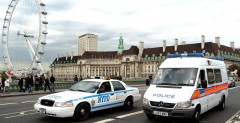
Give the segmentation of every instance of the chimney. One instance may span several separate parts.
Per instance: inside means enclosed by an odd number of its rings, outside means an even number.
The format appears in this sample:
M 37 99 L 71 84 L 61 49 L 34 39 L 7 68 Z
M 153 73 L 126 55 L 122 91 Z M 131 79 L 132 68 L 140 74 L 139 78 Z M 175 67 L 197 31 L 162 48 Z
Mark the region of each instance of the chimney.
M 66 61 L 69 55 L 68 51 L 66 54 Z
M 220 37 L 215 37 L 215 42 L 219 47 L 220 49 Z
M 201 49 L 204 49 L 205 45 L 205 36 L 203 34 L 201 37 Z
M 58 54 L 57 61 L 59 60 L 60 56 L 60 54 Z
M 175 40 L 174 51 L 177 51 L 178 45 L 178 39 L 176 37 Z
M 234 44 L 233 40 L 231 43 L 230 41 L 230 46 L 235 52 Z
M 74 53 L 75 52 L 71 52 L 71 61 L 73 59 Z
M 185 45 L 186 43 L 186 41 L 182 41 L 182 45 Z
M 163 40 L 163 52 L 165 52 L 166 48 L 166 40 Z

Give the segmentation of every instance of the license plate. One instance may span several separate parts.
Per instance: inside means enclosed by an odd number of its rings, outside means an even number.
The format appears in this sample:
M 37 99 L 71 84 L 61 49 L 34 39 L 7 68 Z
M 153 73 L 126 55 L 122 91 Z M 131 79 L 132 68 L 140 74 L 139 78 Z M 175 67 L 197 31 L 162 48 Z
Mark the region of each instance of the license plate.
M 164 116 L 168 116 L 168 113 L 166 112 L 154 111 L 153 112 L 154 115 Z
M 39 112 L 42 114 L 46 114 L 46 109 L 44 108 L 39 108 Z

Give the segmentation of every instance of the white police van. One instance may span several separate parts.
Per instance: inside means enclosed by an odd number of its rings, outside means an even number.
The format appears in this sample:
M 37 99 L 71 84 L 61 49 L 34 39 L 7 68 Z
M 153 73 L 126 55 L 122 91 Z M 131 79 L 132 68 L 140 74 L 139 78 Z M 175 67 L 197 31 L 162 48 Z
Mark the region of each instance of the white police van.
M 220 110 L 224 110 L 225 106 L 225 102 L 228 97 L 228 82 L 226 66 L 222 58 L 215 59 L 203 58 L 204 55 L 201 53 L 192 53 L 190 54 L 169 54 L 167 59 L 161 64 L 158 71 L 153 80 L 153 82 L 144 94 L 143 103 L 142 107 L 146 115 L 150 119 L 154 119 L 158 116 L 163 117 L 188 118 L 192 120 L 192 122 L 199 122 L 200 118 L 200 115 L 211 109 L 217 105 Z
M 109 79 L 111 80 L 97 79 L 87 79 L 74 84 L 69 90 L 44 96 L 39 98 L 37 103 L 34 105 L 34 109 L 39 113 L 54 117 L 73 117 L 77 120 L 81 121 L 86 120 L 91 112 L 119 106 L 123 106 L 126 110 L 130 110 L 133 106 L 133 102 L 140 100 L 141 96 L 138 88 L 132 87 L 127 86 L 123 81 L 117 80 Z

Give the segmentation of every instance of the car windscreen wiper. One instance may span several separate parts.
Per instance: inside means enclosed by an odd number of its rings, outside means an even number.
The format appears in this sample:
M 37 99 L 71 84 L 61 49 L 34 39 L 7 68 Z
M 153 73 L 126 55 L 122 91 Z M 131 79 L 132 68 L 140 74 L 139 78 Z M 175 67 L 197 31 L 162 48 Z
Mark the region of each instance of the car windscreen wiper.
M 194 85 L 183 83 L 179 83 L 176 85 L 185 86 L 192 86 Z
M 74 89 L 69 89 L 69 90 L 73 91 L 77 91 Z
M 177 85 L 174 83 L 158 83 L 155 85 Z
M 78 89 L 75 91 L 87 92 L 87 91 L 79 89 Z

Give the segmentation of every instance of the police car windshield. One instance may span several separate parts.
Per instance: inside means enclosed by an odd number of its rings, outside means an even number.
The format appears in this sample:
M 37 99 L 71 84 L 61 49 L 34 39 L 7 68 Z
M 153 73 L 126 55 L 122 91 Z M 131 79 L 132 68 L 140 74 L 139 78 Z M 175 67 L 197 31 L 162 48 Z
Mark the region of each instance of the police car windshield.
M 193 86 L 195 82 L 198 68 L 160 68 L 154 78 L 152 83 L 158 85 L 162 85 L 185 86 Z
M 99 84 L 99 82 L 89 81 L 80 81 L 82 82 L 78 82 L 73 85 L 72 86 L 69 90 L 74 91 L 87 92 L 91 93 L 95 93 L 97 88 L 95 87 L 99 87 L 100 82 Z

